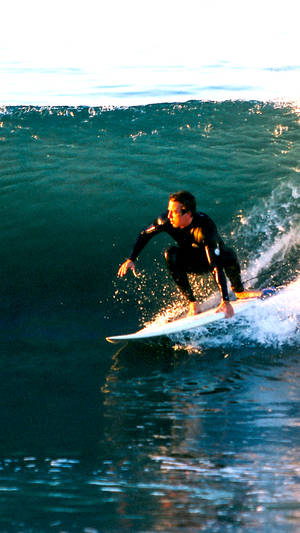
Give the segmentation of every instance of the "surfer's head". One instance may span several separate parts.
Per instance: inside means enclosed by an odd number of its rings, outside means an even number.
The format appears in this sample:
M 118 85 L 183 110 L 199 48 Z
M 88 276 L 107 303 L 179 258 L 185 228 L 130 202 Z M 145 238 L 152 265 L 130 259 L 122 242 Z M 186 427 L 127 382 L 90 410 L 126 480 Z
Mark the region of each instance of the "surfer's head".
M 169 198 L 168 211 L 168 217 L 172 226 L 176 228 L 182 228 L 186 227 L 191 224 L 194 215 L 196 211 L 196 202 L 195 198 L 192 194 L 187 191 L 179 191 L 179 192 L 171 194 Z
M 185 190 L 183 190 L 178 192 L 170 194 L 169 199 L 171 201 L 180 203 L 182 206 L 182 211 L 187 212 L 185 213 L 190 212 L 193 217 L 196 211 L 196 200 L 194 196 L 189 192 Z

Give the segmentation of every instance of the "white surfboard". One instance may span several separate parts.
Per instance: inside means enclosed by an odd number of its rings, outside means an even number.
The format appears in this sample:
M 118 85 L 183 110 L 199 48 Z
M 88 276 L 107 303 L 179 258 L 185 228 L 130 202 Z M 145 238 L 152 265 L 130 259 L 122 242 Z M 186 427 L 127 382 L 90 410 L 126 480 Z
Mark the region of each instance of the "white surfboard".
M 157 337 L 166 336 L 170 336 L 177 333 L 187 331 L 207 325 L 225 318 L 225 314 L 221 312 L 216 313 L 216 308 L 214 308 L 194 316 L 188 316 L 169 322 L 157 324 L 153 323 L 133 333 L 121 335 L 106 337 L 107 342 L 116 343 L 130 341 L 146 340 Z M 231 302 L 235 314 L 238 314 L 249 309 L 249 307 L 262 302 L 262 298 L 250 298 Z M 276 292 L 275 289 L 266 289 L 263 297 L 270 296 Z

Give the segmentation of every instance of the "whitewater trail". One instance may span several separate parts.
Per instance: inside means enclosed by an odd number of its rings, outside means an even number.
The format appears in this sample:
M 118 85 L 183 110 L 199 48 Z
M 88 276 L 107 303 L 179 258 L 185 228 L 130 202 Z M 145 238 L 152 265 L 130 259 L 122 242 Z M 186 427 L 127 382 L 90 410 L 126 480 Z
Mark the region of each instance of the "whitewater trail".
M 279 291 L 276 295 L 263 301 L 259 300 L 255 301 L 252 306 L 243 313 L 232 318 L 198 330 L 193 330 L 187 334 L 178 336 L 175 340 L 190 349 L 192 345 L 197 350 L 201 345 L 207 348 L 226 347 L 233 347 L 237 348 L 250 345 L 254 346 L 279 348 L 296 345 L 300 339 L 300 276 L 298 279 Z

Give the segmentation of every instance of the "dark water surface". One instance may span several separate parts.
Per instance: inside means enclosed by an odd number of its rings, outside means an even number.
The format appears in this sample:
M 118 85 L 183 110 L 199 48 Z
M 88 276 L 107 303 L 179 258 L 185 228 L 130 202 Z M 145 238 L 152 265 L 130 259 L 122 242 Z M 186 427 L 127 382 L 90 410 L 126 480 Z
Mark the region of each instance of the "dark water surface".
M 6 368 L 2 395 L 5 399 L 3 458 L 1 462 L 1 531 L 80 531 L 92 529 L 98 531 L 269 531 L 297 531 L 299 519 L 299 357 L 294 349 L 282 354 L 248 348 L 224 353 L 222 349 L 211 349 L 199 354 L 163 347 L 127 347 L 112 356 L 111 366 L 99 362 L 100 347 L 84 345 L 66 356 L 65 352 L 36 354 L 35 368 L 20 364 L 15 372 Z
M 185 104 L 164 104 L 122 109 L 54 108 L 3 108 L 0 132 L 1 169 L 0 176 L 1 242 L 1 346 L 0 531 L 6 532 L 188 532 L 298 532 L 300 527 L 299 350 L 299 114 L 296 108 L 255 102 L 189 102 Z M 199 208 L 214 218 L 227 242 L 235 246 L 241 260 L 244 278 L 253 286 L 283 285 L 287 288 L 255 311 L 235 320 L 152 345 L 112 346 L 103 339 L 108 335 L 131 331 L 161 315 L 162 310 L 181 308 L 183 304 L 164 268 L 162 251 L 168 242 L 162 238 L 150 243 L 137 262 L 141 278 L 116 279 L 117 266 L 127 257 L 138 232 L 166 208 L 169 192 L 188 187 L 197 197 Z M 216 291 L 212 280 L 204 280 L 197 288 L 199 299 Z

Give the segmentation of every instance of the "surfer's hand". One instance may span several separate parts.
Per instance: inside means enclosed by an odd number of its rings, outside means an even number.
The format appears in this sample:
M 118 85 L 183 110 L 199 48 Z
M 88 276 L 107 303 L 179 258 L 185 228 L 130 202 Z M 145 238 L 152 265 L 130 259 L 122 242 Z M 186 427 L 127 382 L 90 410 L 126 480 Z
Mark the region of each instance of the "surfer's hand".
M 216 312 L 224 312 L 225 316 L 225 318 L 230 318 L 234 315 L 234 311 L 232 306 L 229 301 L 224 301 L 222 300 L 218 307 L 217 306 Z
M 129 259 L 127 259 L 120 267 L 118 271 L 118 277 L 122 277 L 125 276 L 129 268 L 130 269 L 131 269 L 136 278 L 137 276 L 137 272 L 136 274 L 135 266 L 134 262 Z

